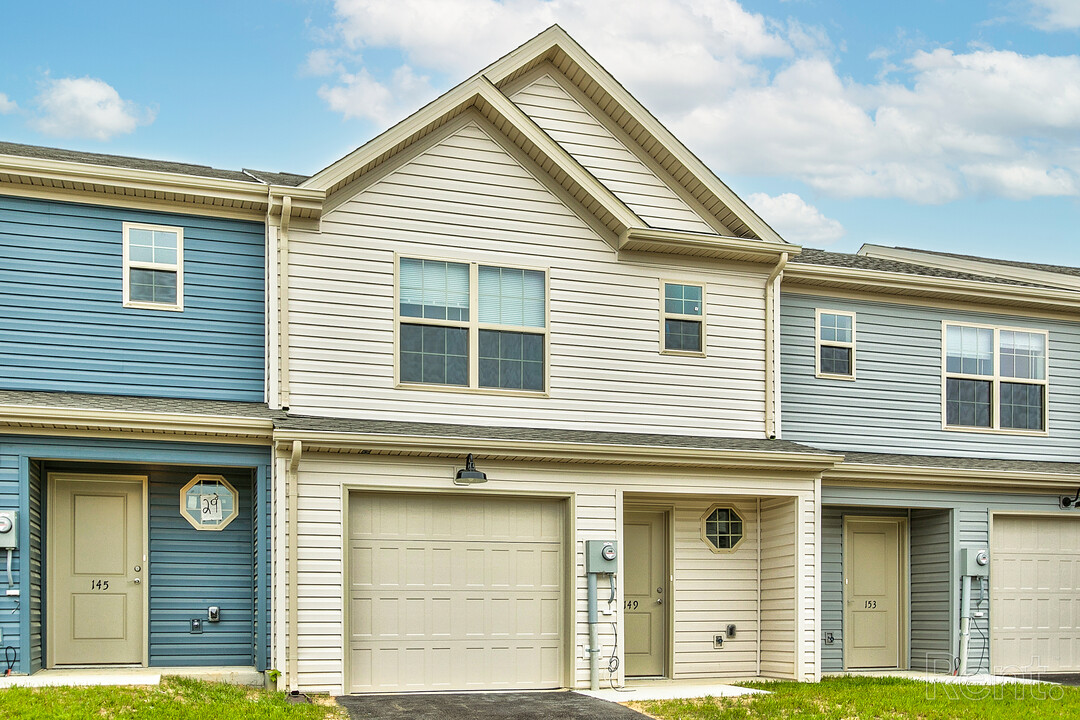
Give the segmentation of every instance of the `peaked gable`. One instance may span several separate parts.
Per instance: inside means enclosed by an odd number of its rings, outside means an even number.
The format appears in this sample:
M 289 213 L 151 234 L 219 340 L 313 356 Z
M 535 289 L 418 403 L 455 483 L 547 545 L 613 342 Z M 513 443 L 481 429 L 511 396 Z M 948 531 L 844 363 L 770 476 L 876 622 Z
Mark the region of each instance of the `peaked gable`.
M 689 205 L 601 122 L 584 107 L 549 72 L 544 74 L 510 96 L 512 101 L 580 163 L 651 227 L 712 234 L 718 231 L 691 209 Z
M 388 162 L 465 113 L 474 112 L 501 133 L 611 233 L 617 249 L 689 255 L 774 264 L 783 254 L 798 254 L 799 247 L 786 243 L 669 133 L 556 25 L 487 69 L 453 89 L 402 122 L 307 180 L 302 187 L 326 192 L 328 210 L 365 184 L 363 178 L 377 177 Z M 586 90 L 599 88 L 621 99 L 599 107 L 610 116 L 593 124 L 616 141 L 612 151 L 622 150 L 623 171 L 638 161 L 637 184 L 613 174 L 603 158 L 595 158 L 565 135 L 561 143 L 552 136 L 560 130 L 535 107 L 533 118 L 507 96 L 508 84 L 548 61 L 565 60 L 578 71 L 564 79 L 578 90 L 559 89 L 581 109 L 567 108 L 579 118 L 592 112 L 573 97 L 580 89 L 590 105 L 595 95 Z M 626 133 L 634 151 L 615 138 L 617 133 Z M 566 71 L 553 63 L 553 72 L 562 77 Z M 614 107 L 621 108 L 617 118 L 609 114 Z M 609 185 L 598 179 L 597 174 L 607 177 Z

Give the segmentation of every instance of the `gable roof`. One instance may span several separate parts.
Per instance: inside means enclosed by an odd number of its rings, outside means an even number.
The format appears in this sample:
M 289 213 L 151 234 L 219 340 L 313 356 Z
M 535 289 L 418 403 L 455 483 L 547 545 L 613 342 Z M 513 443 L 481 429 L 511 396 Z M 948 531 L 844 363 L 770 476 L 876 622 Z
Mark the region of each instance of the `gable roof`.
M 306 180 L 300 187 L 323 190 L 328 197 L 387 163 L 390 159 L 467 112 L 476 112 L 514 144 L 618 238 L 618 248 L 772 263 L 782 253 L 798 253 L 799 247 L 786 243 L 651 115 L 557 25 L 552 27 L 372 140 Z M 546 60 L 555 63 L 578 87 L 591 89 L 590 97 L 604 100 L 603 107 L 621 127 L 700 203 L 736 232 L 736 237 L 652 228 L 519 108 L 500 88 Z
M 773 242 L 784 242 L 781 237 L 638 101 L 595 59 L 558 25 L 554 25 L 477 74 L 486 77 L 500 89 L 545 62 L 549 62 L 588 97 L 679 184 L 737 236 Z

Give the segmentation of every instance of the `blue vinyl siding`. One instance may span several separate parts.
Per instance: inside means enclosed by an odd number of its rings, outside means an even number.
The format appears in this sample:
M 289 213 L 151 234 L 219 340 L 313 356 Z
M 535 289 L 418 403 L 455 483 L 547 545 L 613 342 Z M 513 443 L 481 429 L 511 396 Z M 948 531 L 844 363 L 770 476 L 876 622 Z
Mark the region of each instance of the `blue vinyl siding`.
M 244 221 L 160 213 L 0 196 L 0 388 L 250 401 L 263 400 L 264 368 L 265 237 L 263 224 Z M 178 312 L 124 308 L 122 304 L 122 223 L 127 221 L 183 227 L 184 233 L 184 311 Z
M 1074 462 L 1080 442 L 1080 325 L 1061 321 L 784 293 L 781 299 L 782 407 L 783 438 L 832 450 Z M 942 320 L 1049 330 L 1049 437 L 943 430 L 942 425 Z M 815 378 L 815 312 L 817 308 L 856 312 L 856 381 Z
M 149 479 L 150 570 L 149 581 L 150 626 L 149 661 L 151 666 L 252 665 L 253 661 L 254 581 L 252 516 L 251 505 L 253 476 L 251 472 L 225 473 L 224 477 L 237 489 L 239 496 L 239 516 L 221 531 L 200 531 L 191 526 L 179 513 L 180 490 L 195 474 L 192 469 L 182 471 L 153 471 Z M 204 624 L 203 634 L 190 634 L 190 619 L 207 619 L 207 608 L 212 605 L 221 607 L 221 622 Z
M 214 665 L 253 665 L 261 671 L 267 668 L 269 641 L 270 448 L 262 447 L 140 441 L 13 436 L 0 436 L 0 508 L 20 511 L 20 538 L 13 565 L 14 585 L 20 589 L 22 602 L 0 595 L 0 625 L 3 646 L 12 646 L 19 651 L 15 671 L 23 674 L 39 669 L 43 661 L 43 589 L 40 561 L 45 529 L 43 499 L 44 472 L 54 467 L 90 472 L 132 472 L 149 476 L 150 554 L 148 587 L 150 592 L 149 645 L 151 666 Z M 240 492 L 240 515 L 224 531 L 196 531 L 179 514 L 179 490 L 198 472 L 223 473 Z M 223 607 L 222 623 L 206 626 L 202 635 L 187 633 L 190 618 L 205 617 L 208 604 Z M 29 562 L 31 573 L 23 573 L 24 562 Z M 256 536 L 264 542 L 256 550 Z

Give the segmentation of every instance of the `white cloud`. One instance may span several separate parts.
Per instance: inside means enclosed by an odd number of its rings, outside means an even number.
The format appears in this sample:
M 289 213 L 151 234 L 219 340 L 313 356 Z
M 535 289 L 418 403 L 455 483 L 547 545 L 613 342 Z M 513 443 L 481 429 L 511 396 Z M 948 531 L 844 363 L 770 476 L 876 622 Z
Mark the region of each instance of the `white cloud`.
M 49 79 L 35 101 L 39 113 L 32 123 L 41 133 L 62 137 L 82 137 L 105 141 L 117 135 L 132 133 L 139 125 L 151 124 L 155 115 L 154 111 L 142 108 L 133 102 L 123 100 L 115 89 L 102 80 L 88 77 Z
M 831 244 L 845 236 L 845 229 L 839 221 L 826 217 L 820 210 L 804 201 L 799 195 L 792 193 L 783 193 L 777 197 L 762 193 L 753 193 L 747 197 L 748 204 L 774 229 L 787 240 L 794 243 L 819 246 Z
M 16 102 L 8 98 L 6 94 L 0 92 L 0 115 L 9 114 L 17 110 L 18 106 Z
M 1075 0 L 1031 0 L 1032 10 L 1032 24 L 1041 29 L 1049 31 L 1076 29 L 1080 28 L 1080 4 Z
M 841 75 L 826 31 L 749 12 L 736 0 L 394 0 L 336 0 L 335 42 L 308 61 L 334 74 L 319 95 L 343 116 L 369 119 L 383 128 L 410 113 L 438 91 L 458 82 L 557 21 L 718 173 L 790 177 L 831 196 L 897 198 L 922 203 L 944 203 L 975 193 L 1017 198 L 1080 193 L 1080 151 L 1075 140 L 1080 130 L 1080 56 L 1027 55 L 980 46 L 961 53 L 944 48 L 893 53 L 874 51 L 883 70 L 873 82 L 857 82 Z M 389 77 L 343 56 L 368 50 L 400 57 L 400 66 Z M 1077 1 L 1036 0 L 1064 24 Z

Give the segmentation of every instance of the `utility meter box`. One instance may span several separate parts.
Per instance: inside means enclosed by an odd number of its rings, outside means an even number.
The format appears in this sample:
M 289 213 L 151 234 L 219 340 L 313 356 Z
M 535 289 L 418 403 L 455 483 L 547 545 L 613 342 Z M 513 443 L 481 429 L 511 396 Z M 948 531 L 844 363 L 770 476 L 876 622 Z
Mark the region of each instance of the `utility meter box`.
M 17 511 L 0 511 L 0 549 L 13 549 L 17 547 L 18 528 L 17 525 Z
M 962 575 L 973 577 L 989 577 L 989 557 L 988 550 L 984 548 L 961 548 L 961 554 L 960 569 Z
M 586 545 L 586 572 L 594 574 L 617 574 L 617 541 L 587 540 Z

